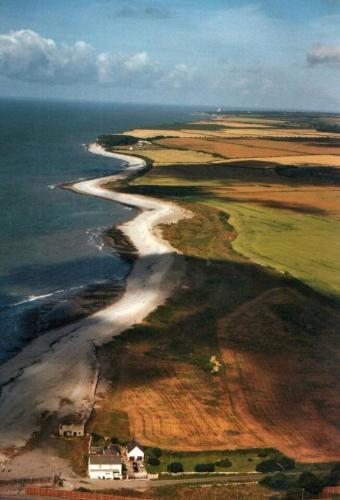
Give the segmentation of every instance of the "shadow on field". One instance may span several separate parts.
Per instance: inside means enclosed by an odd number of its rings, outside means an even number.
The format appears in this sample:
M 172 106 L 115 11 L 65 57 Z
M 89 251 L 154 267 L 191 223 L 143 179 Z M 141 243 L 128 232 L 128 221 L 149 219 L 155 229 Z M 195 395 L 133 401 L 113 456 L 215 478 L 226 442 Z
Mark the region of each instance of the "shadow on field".
M 112 412 L 136 412 L 139 421 L 147 415 L 146 430 L 155 425 L 160 415 L 164 418 L 159 437 L 161 447 L 180 411 L 183 430 L 177 441 L 177 447 L 188 442 L 198 446 L 201 441 L 209 444 L 209 449 L 222 446 L 226 448 L 272 446 L 294 457 L 305 456 L 307 451 L 311 457 L 333 460 L 339 449 L 339 366 L 340 342 L 338 332 L 340 316 L 337 305 L 296 281 L 271 270 L 249 262 L 236 255 L 227 253 L 226 258 L 205 259 L 195 256 L 186 255 L 186 273 L 182 284 L 171 297 L 141 324 L 135 326 L 96 350 L 101 364 L 100 382 L 109 383 L 113 390 L 105 408 L 105 395 L 101 395 L 94 419 L 111 422 Z M 215 355 L 222 366 L 218 373 L 211 375 L 210 355 Z M 200 420 L 192 420 L 190 402 L 195 401 Z M 143 258 L 139 262 L 148 266 L 153 263 L 153 256 Z M 185 426 L 195 421 L 199 423 L 186 435 Z M 218 427 L 212 431 L 212 421 L 218 422 Z M 237 421 L 237 431 L 228 432 Z M 168 385 L 173 376 L 179 383 Z M 249 424 L 254 429 L 249 439 Z M 130 431 L 133 436 L 136 430 L 132 425 Z M 216 440 L 214 432 L 220 433 Z M 92 325 L 89 317 L 87 325 Z
M 237 433 L 226 438 L 226 445 L 243 447 L 250 423 L 255 431 L 251 446 L 274 446 L 293 456 L 333 460 L 338 456 L 340 441 L 339 415 L 340 341 L 338 333 L 340 315 L 336 304 L 293 279 L 247 261 L 234 259 L 204 259 L 186 255 L 187 273 L 180 289 L 141 324 L 135 326 L 99 349 L 103 379 L 111 383 L 123 398 L 117 409 L 130 413 L 129 397 L 138 405 L 137 415 L 148 415 L 151 420 L 145 428 L 155 425 L 150 413 L 166 413 L 171 434 L 171 421 L 182 406 L 182 422 L 190 418 L 190 408 L 185 410 L 188 401 L 195 399 L 200 410 L 201 421 L 196 437 L 179 436 L 177 446 L 182 443 L 203 441 L 214 432 L 204 422 L 206 413 L 213 411 L 217 422 L 224 421 L 227 430 L 235 419 L 239 422 Z M 213 353 L 222 364 L 220 372 L 212 377 L 210 358 Z M 182 382 L 178 387 L 167 381 L 179 376 Z M 148 407 L 153 396 L 163 407 Z M 167 432 L 166 420 L 162 425 L 163 439 Z
M 146 177 L 146 184 L 126 186 L 119 189 L 124 192 L 133 192 L 143 194 L 152 194 L 159 191 L 158 197 L 173 195 L 173 196 L 189 196 L 203 193 L 205 191 L 199 186 L 186 186 L 180 185 L 176 186 L 148 185 L 148 178 L 154 183 L 171 180 L 174 185 L 177 179 L 179 184 L 184 181 L 191 183 L 196 182 L 203 186 L 205 182 L 216 181 L 213 186 L 221 184 L 226 185 L 255 183 L 259 184 L 263 183 L 276 185 L 297 186 L 331 186 L 338 187 L 340 183 L 340 169 L 336 167 L 326 167 L 303 165 L 299 166 L 289 165 L 284 165 L 272 162 L 249 160 L 236 160 L 228 163 L 210 164 L 180 164 L 164 166 L 152 169 Z

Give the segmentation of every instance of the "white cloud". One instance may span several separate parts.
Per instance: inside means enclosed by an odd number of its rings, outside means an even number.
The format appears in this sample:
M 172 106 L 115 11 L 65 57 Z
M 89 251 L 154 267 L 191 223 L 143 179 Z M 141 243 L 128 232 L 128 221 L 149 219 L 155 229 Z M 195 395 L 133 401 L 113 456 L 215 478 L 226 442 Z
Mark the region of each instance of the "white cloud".
M 0 35 L 0 74 L 9 78 L 13 78 L 25 81 L 36 82 L 72 83 L 80 80 L 88 82 L 95 80 L 96 64 L 96 55 L 94 50 L 90 45 L 80 41 L 71 46 L 65 45 L 58 47 L 52 39 L 41 37 L 38 33 L 27 29 L 8 33 L 10 34 Z
M 90 45 L 83 41 L 79 41 L 71 45 L 62 44 L 58 45 L 54 40 L 42 36 L 34 31 L 27 29 L 26 30 L 14 31 L 4 35 L 0 35 L 0 76 L 21 81 L 54 84 L 97 84 L 107 87 L 142 88 L 158 87 L 163 89 L 174 90 L 181 89 L 191 83 L 193 78 L 193 71 L 185 64 L 177 64 L 169 68 L 162 68 L 159 62 L 151 58 L 147 52 L 143 51 L 130 55 L 120 53 L 98 52 Z
M 182 89 L 187 86 L 192 84 L 194 76 L 194 70 L 185 64 L 177 64 L 175 67 L 163 76 L 162 81 L 165 85 L 176 90 Z
M 310 65 L 327 64 L 340 64 L 340 46 L 320 45 L 315 47 L 308 51 L 307 56 L 307 61 Z
M 110 86 L 148 87 L 152 86 L 158 78 L 161 71 L 158 63 L 152 60 L 145 51 L 131 56 L 103 53 L 99 54 L 97 59 L 98 71 L 98 82 L 103 85 Z
M 4 35 L 0 35 L 0 75 L 9 78 L 29 82 L 64 84 L 80 83 L 84 84 L 95 83 L 108 86 L 149 87 L 166 72 L 161 72 L 160 66 L 157 62 L 152 60 L 146 52 L 142 52 L 131 55 L 106 53 L 99 53 L 90 45 L 80 40 L 72 45 L 57 45 L 53 39 L 45 38 L 31 30 L 14 31 Z

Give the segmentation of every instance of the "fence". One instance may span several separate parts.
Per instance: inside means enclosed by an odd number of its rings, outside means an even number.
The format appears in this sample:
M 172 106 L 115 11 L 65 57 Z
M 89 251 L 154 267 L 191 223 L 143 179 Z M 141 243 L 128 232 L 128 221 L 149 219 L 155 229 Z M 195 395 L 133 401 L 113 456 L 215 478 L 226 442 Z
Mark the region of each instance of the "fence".
M 26 485 L 39 484 L 52 485 L 54 480 L 49 477 L 34 478 L 30 477 L 32 478 L 24 478 L 14 479 L 0 480 L 0 489 L 1 487 L 12 486 L 21 485 L 22 487 Z
M 123 497 L 118 495 L 114 495 L 98 493 L 86 492 L 75 491 L 53 488 L 49 488 L 30 486 L 26 486 L 25 491 L 26 495 L 31 496 L 43 496 L 50 497 L 63 498 L 73 500 L 128 500 L 127 497 Z M 133 500 L 153 500 L 149 499 L 134 497 L 129 497 Z
M 321 498 L 332 498 L 333 495 L 336 495 L 336 497 L 340 496 L 340 487 L 339 485 L 337 486 L 328 486 L 323 489 Z

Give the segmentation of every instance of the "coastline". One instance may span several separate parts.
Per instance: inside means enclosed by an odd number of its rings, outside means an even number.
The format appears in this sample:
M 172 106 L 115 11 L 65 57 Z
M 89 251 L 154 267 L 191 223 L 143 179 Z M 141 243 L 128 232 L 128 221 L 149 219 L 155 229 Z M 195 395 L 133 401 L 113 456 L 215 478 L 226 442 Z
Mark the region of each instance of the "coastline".
M 57 412 L 60 415 L 75 413 L 87 415 L 94 402 L 91 392 L 97 371 L 97 363 L 94 347 L 99 346 L 143 319 L 169 297 L 178 283 L 184 269 L 184 260 L 163 238 L 157 226 L 163 223 L 173 223 L 190 215 L 175 204 L 139 195 L 126 194 L 107 190 L 103 184 L 128 178 L 145 169 L 146 165 L 144 160 L 131 156 L 107 152 L 97 144 L 92 144 L 88 147 L 89 152 L 122 160 L 128 164 L 127 168 L 114 175 L 79 182 L 63 186 L 77 193 L 95 196 L 138 208 L 139 212 L 135 218 L 122 225 L 117 227 L 131 242 L 137 250 L 137 257 L 127 278 L 125 290 L 121 298 L 113 304 L 82 320 L 51 331 L 35 339 L 14 357 L 0 367 L 0 418 L 2 422 L 0 434 L 0 449 L 15 445 L 17 447 L 23 446 L 33 432 L 39 429 L 39 422 L 42 414 Z

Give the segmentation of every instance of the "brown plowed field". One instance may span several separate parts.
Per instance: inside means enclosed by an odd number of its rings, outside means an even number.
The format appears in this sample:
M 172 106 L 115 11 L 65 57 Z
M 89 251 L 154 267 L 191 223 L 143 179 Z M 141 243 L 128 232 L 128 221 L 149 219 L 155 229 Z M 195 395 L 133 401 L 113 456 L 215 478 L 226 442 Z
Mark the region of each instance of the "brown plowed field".
M 233 142 L 241 145 L 243 144 L 249 147 L 260 148 L 266 148 L 278 150 L 281 154 L 282 151 L 293 152 L 297 154 L 318 155 L 340 155 L 340 139 L 338 143 L 333 143 L 327 144 L 327 141 L 323 139 L 319 140 L 318 139 L 312 140 L 291 141 L 291 142 L 282 140 L 258 139 L 254 140 L 250 139 L 244 139 L 242 140 Z
M 291 138 L 311 139 L 326 138 L 340 139 L 340 133 L 319 132 L 312 129 L 266 128 L 248 127 L 246 123 L 243 127 L 227 128 L 219 130 L 193 129 L 171 129 L 171 127 L 168 129 L 134 129 L 123 133 L 129 135 L 141 138 L 151 138 L 157 136 L 182 137 L 197 137 L 208 138 L 208 137 L 224 139 L 236 139 L 240 140 L 244 138 L 254 139 L 258 138 L 268 140 L 272 137 L 275 138 L 287 138 L 287 142 Z
M 329 345 L 325 345 L 325 340 L 320 333 L 320 339 L 308 342 L 304 335 L 292 335 L 278 322 L 272 310 L 287 307 L 287 295 L 278 289 L 263 295 L 241 307 L 219 324 L 219 334 L 222 359 L 226 367 L 226 392 L 230 394 L 235 416 L 241 427 L 249 428 L 268 445 L 273 446 L 301 461 L 330 461 L 339 459 L 340 442 L 339 425 L 340 404 L 338 399 L 339 389 L 339 355 L 333 348 L 334 342 L 337 343 L 335 331 L 328 339 Z M 289 301 L 292 307 L 305 307 L 298 294 L 292 291 Z M 321 361 L 326 358 L 330 359 L 328 365 Z
M 253 160 L 258 161 L 264 160 L 268 162 L 279 163 L 285 165 L 308 166 L 310 165 L 315 166 L 319 166 L 340 167 L 340 155 L 301 155 L 297 156 L 293 155 L 272 156 L 260 157 L 254 157 Z
M 155 360 L 147 356 L 142 352 L 136 352 L 138 348 L 120 355 L 118 362 L 121 368 L 121 379 L 113 387 L 113 391 L 106 392 L 105 401 L 101 405 L 104 409 L 107 405 L 113 410 L 126 412 L 129 417 L 131 435 L 140 440 L 143 444 L 178 450 L 223 449 L 227 448 L 235 449 L 240 447 L 240 434 L 243 447 L 255 447 L 264 445 L 262 439 L 252 435 L 235 417 L 229 398 L 219 378 L 212 381 L 212 376 L 189 364 L 177 362 Z
M 279 155 L 280 151 L 276 149 L 271 149 L 266 147 L 262 148 L 262 147 L 247 146 L 246 142 L 240 143 L 231 142 L 226 140 L 222 141 L 196 138 L 170 138 L 157 141 L 157 144 L 175 148 L 184 148 L 188 150 L 204 151 L 210 153 L 217 153 L 227 158 L 232 158 L 247 157 L 251 158 L 255 156 L 267 157 L 266 156 L 271 157 L 275 155 Z M 286 156 L 288 154 L 296 155 L 296 153 L 283 150 L 281 155 Z
M 208 191 L 218 197 L 226 198 L 240 202 L 252 203 L 273 208 L 278 208 L 295 212 L 315 214 L 315 215 L 331 217 L 340 220 L 340 188 L 327 188 L 317 187 L 293 189 L 286 186 L 243 185 L 229 187 L 210 187 Z
M 286 162 L 289 155 L 293 156 L 298 162 L 302 161 L 300 155 L 308 155 L 306 162 L 307 163 L 312 161 L 311 155 L 319 155 L 316 161 L 328 162 L 333 161 L 337 164 L 340 158 L 340 148 L 335 146 L 316 146 L 285 141 L 265 140 L 258 139 L 258 140 L 245 139 L 241 140 L 231 140 L 225 139 L 224 141 L 211 139 L 188 137 L 181 137 L 177 138 L 169 138 L 156 141 L 157 144 L 174 148 L 184 148 L 190 150 L 203 151 L 209 153 L 216 153 L 229 158 L 244 158 L 263 157 L 261 158 L 282 156 Z M 339 155 L 339 156 L 334 158 L 328 155 Z
M 292 289 L 277 288 L 261 294 L 255 299 L 243 304 L 218 323 L 218 358 L 223 362 L 221 375 L 214 376 L 189 363 L 149 355 L 150 343 L 141 341 L 130 342 L 122 348 L 113 345 L 113 350 L 103 350 L 100 360 L 103 372 L 110 372 L 111 386 L 109 390 L 103 390 L 104 385 L 98 387 L 99 403 L 99 409 L 125 412 L 128 416 L 131 435 L 147 445 L 177 450 L 199 450 L 274 447 L 300 461 L 334 461 L 340 458 L 340 441 L 339 424 L 340 404 L 338 400 L 340 360 L 336 328 L 319 328 L 319 338 L 308 339 L 303 319 L 317 304 Z M 292 328 L 281 320 L 277 314 L 291 309 L 300 323 Z M 325 306 L 322 315 L 335 314 Z M 321 321 L 318 316 L 311 321 Z
M 268 138 L 272 137 L 285 138 L 289 139 L 304 138 L 310 139 L 311 138 L 340 138 L 340 134 L 335 132 L 334 133 L 320 132 L 312 129 L 282 128 L 283 129 L 275 128 L 276 129 L 264 128 L 259 129 L 253 128 L 247 128 L 247 124 L 245 124 L 244 128 L 227 128 L 215 131 L 199 130 L 201 136 L 210 136 L 228 138 L 236 137 L 241 138 L 245 137 L 256 138 Z M 179 134 L 174 133 L 170 135 L 175 136 Z M 181 130 L 185 132 L 185 129 Z M 186 131 L 190 133 L 190 130 Z

